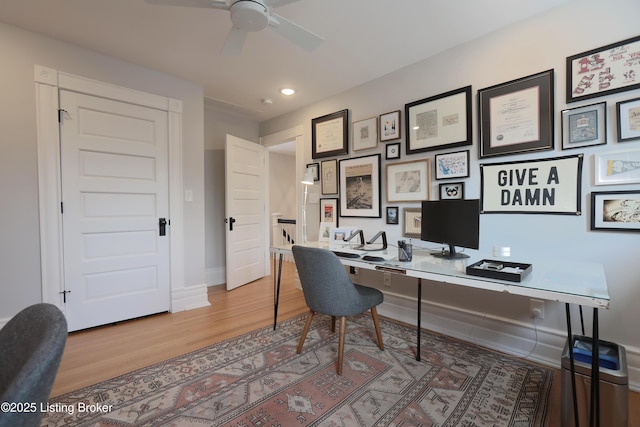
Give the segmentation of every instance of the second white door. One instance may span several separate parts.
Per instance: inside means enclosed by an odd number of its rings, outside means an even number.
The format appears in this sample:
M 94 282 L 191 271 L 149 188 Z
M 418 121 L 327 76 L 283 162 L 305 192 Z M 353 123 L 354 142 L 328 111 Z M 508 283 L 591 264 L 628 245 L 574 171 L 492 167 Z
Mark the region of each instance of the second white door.
M 258 144 L 229 135 L 227 135 L 225 156 L 226 166 L 226 261 L 227 290 L 230 290 L 265 276 L 265 252 L 266 248 L 265 235 L 265 180 L 264 147 Z

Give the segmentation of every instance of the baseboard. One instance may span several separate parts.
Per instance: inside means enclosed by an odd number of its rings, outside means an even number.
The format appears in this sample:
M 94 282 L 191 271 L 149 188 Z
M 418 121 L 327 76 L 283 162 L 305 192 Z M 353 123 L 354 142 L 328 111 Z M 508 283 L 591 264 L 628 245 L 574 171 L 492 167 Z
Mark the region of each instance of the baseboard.
M 171 311 L 173 312 L 184 311 L 203 307 L 210 306 L 207 293 L 207 284 L 200 284 L 202 285 L 191 286 L 178 289 L 172 291 Z
M 535 324 L 533 320 L 529 323 L 462 309 L 458 307 L 434 303 L 422 300 L 421 326 L 426 329 L 528 360 L 554 368 L 560 368 L 561 355 L 566 339 L 566 331 L 541 327 Z M 385 300 L 378 310 L 379 314 L 415 326 L 417 318 L 417 302 L 415 298 L 389 292 L 385 292 Z M 640 352 L 638 348 L 625 347 L 630 390 L 640 391 Z
M 210 268 L 205 270 L 205 281 L 208 286 L 220 285 L 226 283 L 226 267 L 218 267 L 216 268 Z

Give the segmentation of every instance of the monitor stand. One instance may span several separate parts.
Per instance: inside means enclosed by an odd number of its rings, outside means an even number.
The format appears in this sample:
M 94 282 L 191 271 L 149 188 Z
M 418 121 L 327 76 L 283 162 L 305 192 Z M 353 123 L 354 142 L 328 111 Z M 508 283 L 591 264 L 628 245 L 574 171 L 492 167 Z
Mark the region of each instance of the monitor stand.
M 458 259 L 469 258 L 469 255 L 462 253 L 456 252 L 455 247 L 456 246 L 448 244 L 449 250 L 447 251 L 443 249 L 443 251 L 439 253 L 432 253 L 432 256 L 440 258 L 449 259 Z

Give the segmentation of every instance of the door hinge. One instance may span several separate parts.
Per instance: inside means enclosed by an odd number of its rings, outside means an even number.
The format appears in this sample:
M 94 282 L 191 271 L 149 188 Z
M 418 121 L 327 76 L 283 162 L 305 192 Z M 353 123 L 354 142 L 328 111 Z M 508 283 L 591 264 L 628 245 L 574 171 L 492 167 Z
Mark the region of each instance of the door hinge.
M 60 202 L 60 206 L 61 214 L 62 214 L 64 213 L 63 202 Z

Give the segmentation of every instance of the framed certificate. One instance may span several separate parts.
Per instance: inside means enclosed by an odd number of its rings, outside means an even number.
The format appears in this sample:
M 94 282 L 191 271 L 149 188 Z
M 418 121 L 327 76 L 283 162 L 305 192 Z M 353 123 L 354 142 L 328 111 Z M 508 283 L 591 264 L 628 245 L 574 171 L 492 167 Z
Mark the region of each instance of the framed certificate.
M 312 119 L 312 159 L 348 154 L 349 115 L 347 109 L 320 117 Z
M 500 156 L 533 151 L 552 150 L 554 146 L 553 132 L 554 114 L 553 69 L 547 71 L 483 89 L 478 91 L 479 101 L 480 157 Z

